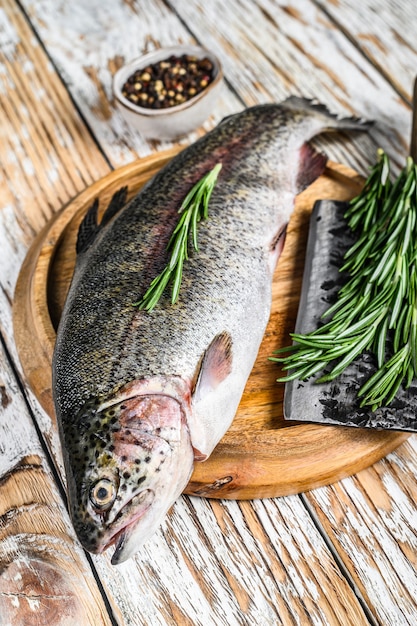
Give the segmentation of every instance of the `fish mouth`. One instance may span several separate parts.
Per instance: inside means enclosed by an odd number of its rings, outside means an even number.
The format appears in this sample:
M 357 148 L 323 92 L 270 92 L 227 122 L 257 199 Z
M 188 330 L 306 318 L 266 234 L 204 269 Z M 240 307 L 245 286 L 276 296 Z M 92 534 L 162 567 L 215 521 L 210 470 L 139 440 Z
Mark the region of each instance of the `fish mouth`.
M 147 489 L 138 494 L 125 504 L 123 506 L 120 512 L 113 522 L 117 527 L 101 550 L 102 553 L 113 545 L 115 546 L 115 550 L 111 559 L 113 565 L 120 563 L 127 559 L 129 555 L 124 556 L 123 554 L 126 543 L 138 522 L 141 520 L 150 507 L 154 499 L 154 491 Z M 129 513 L 132 509 L 139 506 L 141 507 L 132 517 Z

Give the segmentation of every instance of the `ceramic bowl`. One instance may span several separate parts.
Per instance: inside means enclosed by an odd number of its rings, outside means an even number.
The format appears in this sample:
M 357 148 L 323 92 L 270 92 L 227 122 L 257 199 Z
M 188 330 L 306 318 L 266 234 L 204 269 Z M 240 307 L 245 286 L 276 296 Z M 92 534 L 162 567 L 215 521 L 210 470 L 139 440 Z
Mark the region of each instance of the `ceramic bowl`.
M 171 140 L 191 132 L 200 126 L 212 113 L 216 101 L 219 96 L 223 81 L 223 74 L 220 62 L 213 53 L 203 48 L 195 46 L 179 45 L 159 49 L 149 53 L 121 67 L 114 76 L 113 83 L 113 89 L 117 105 L 127 122 L 137 129 L 147 139 Z M 180 104 L 163 109 L 154 109 L 137 106 L 122 95 L 122 88 L 126 81 L 136 70 L 166 59 L 172 55 L 179 56 L 184 54 L 192 55 L 198 58 L 208 57 L 214 66 L 213 80 L 204 90 L 192 98 Z

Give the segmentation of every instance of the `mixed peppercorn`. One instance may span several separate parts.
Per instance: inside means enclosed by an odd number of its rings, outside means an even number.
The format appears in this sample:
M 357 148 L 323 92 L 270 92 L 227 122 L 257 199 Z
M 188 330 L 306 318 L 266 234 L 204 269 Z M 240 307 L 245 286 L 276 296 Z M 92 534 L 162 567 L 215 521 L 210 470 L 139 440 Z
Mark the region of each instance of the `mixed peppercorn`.
M 180 56 L 172 55 L 166 59 L 149 65 L 142 69 L 136 70 L 127 80 L 121 89 L 124 97 L 137 106 L 156 109 L 166 108 L 178 105 L 189 100 L 205 89 L 214 80 L 214 65 L 207 57 L 201 58 L 185 54 Z

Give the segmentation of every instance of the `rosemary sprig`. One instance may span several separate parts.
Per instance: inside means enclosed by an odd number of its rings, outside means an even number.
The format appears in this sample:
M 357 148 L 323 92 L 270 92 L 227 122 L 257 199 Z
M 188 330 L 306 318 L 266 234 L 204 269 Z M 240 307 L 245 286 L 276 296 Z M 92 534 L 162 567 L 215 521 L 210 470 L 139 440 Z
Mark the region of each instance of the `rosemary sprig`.
M 190 235 L 194 249 L 198 252 L 197 227 L 198 222 L 208 217 L 208 204 L 222 165 L 219 163 L 193 186 L 184 199 L 178 212 L 181 216 L 172 234 L 166 249 L 171 251 L 169 262 L 160 274 L 155 277 L 141 300 L 133 305 L 149 312 L 154 309 L 169 282 L 173 281 L 171 301 L 174 305 L 178 299 L 182 278 L 184 261 L 188 260 L 189 256 L 188 250 Z
M 393 185 L 389 180 L 389 159 L 383 151 L 378 150 L 378 159 L 361 193 L 351 201 L 345 216 L 351 229 L 360 233 L 356 243 L 347 251 L 341 271 L 347 272 L 350 278 L 339 291 L 336 302 L 324 315 L 329 321 L 307 335 L 292 333 L 293 345 L 277 351 L 284 356 L 271 357 L 290 373 L 278 380 L 282 382 L 295 379 L 305 380 L 330 365 L 331 370 L 320 376 L 316 382 L 334 381 L 355 358 L 368 349 L 376 355 L 377 371 L 358 392 L 362 406 L 369 406 L 373 410 L 392 401 L 402 384 L 406 389 L 417 375 L 417 167 L 411 156 Z

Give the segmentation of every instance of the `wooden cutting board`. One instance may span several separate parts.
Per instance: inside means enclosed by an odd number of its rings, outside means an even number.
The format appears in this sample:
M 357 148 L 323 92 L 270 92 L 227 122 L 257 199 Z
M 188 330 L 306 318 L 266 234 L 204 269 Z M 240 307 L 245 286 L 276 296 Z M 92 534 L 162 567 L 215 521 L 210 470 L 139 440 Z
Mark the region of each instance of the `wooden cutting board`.
M 209 459 L 203 463 L 197 463 L 186 493 L 206 497 L 243 499 L 278 496 L 297 493 L 333 482 L 369 466 L 392 450 L 407 438 L 408 434 L 341 427 L 301 424 L 284 421 L 282 407 L 284 386 L 275 382 L 280 372 L 277 365 L 267 359 L 276 349 L 289 343 L 289 333 L 293 330 L 298 306 L 308 229 L 309 216 L 315 200 L 327 198 L 346 200 L 357 194 L 364 182 L 356 173 L 341 165 L 330 163 L 322 176 L 297 198 L 295 210 L 288 227 L 285 247 L 274 276 L 272 314 L 252 373 L 249 379 L 234 422 Z M 89 187 L 61 210 L 35 240 L 23 264 L 16 287 L 14 306 L 14 321 L 16 344 L 25 374 L 31 387 L 44 409 L 55 420 L 51 389 L 51 364 L 55 335 L 75 263 L 75 241 L 80 221 L 97 196 L 100 200 L 100 206 L 103 211 L 113 193 L 123 185 L 127 185 L 131 196 L 176 153 L 178 149 L 141 159 L 109 174 Z

